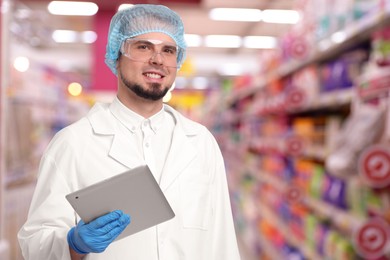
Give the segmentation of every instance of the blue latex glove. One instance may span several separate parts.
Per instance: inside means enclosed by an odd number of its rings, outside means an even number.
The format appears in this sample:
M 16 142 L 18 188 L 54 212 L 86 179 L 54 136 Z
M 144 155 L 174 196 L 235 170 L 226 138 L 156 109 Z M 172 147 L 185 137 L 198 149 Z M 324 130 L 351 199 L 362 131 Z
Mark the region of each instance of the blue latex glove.
M 130 222 L 130 218 L 129 215 L 125 214 L 120 210 L 116 210 L 100 217 L 86 224 L 81 220 L 78 224 L 69 231 L 67 237 L 68 243 L 73 250 L 80 254 L 96 253 L 100 253 L 104 251 L 109 245 L 127 226 Z

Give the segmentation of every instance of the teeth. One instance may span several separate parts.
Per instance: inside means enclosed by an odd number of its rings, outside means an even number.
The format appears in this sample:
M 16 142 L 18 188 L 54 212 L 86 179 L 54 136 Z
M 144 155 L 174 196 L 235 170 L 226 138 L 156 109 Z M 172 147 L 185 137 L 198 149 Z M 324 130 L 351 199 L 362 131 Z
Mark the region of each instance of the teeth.
M 158 74 L 152 73 L 146 73 L 147 78 L 148 77 L 157 79 L 162 78 L 162 76 Z

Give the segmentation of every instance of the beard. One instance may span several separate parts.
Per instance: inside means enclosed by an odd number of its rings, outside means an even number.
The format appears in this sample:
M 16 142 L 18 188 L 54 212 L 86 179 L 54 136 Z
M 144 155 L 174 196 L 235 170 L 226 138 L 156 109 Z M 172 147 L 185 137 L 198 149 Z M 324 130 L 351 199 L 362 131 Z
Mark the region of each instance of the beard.
M 119 72 L 121 80 L 128 89 L 133 92 L 139 97 L 149 100 L 151 100 L 156 101 L 162 99 L 166 94 L 169 91 L 170 87 L 162 87 L 162 85 L 158 83 L 154 83 L 150 84 L 150 89 L 143 88 L 143 86 L 134 82 L 132 82 L 128 80 L 120 73 Z

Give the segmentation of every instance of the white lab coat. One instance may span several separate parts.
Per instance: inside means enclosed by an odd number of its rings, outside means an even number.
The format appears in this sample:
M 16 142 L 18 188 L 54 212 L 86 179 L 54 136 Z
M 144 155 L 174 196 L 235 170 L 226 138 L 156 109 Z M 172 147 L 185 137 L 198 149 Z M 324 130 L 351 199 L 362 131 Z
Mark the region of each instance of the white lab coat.
M 172 108 L 165 104 L 164 109 L 172 114 L 176 121 L 172 143 L 162 175 L 160 186 L 176 215 L 173 219 L 113 243 L 102 254 L 89 254 L 85 259 L 102 260 L 234 260 L 240 259 L 233 222 L 224 165 L 220 150 L 214 138 L 206 128 L 197 123 L 185 118 Z M 65 199 L 66 194 L 143 164 L 129 149 L 132 144 L 129 140 L 127 131 L 112 115 L 107 104 L 96 104 L 84 118 L 57 133 L 42 157 L 36 189 L 32 201 L 27 221 L 18 233 L 19 241 L 25 260 L 50 259 L 48 260 L 70 259 L 68 244 L 66 238 L 68 231 L 75 223 L 74 211 Z

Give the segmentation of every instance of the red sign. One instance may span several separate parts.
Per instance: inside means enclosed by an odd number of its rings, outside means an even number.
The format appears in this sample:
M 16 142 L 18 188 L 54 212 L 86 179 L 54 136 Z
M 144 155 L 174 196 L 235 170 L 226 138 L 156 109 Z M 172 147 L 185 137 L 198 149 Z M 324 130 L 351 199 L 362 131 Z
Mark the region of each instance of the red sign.
M 390 184 L 390 151 L 385 146 L 375 145 L 365 150 L 364 150 L 359 159 L 359 172 L 360 174 L 367 184 L 375 188 L 381 188 L 385 187 Z
M 389 246 L 389 233 L 390 227 L 388 223 L 383 220 L 379 218 L 374 218 L 369 220 L 360 227 L 358 229 L 355 233 L 353 239 L 354 245 L 357 251 L 362 257 L 369 258 L 376 258 L 380 257 L 385 254 Z

